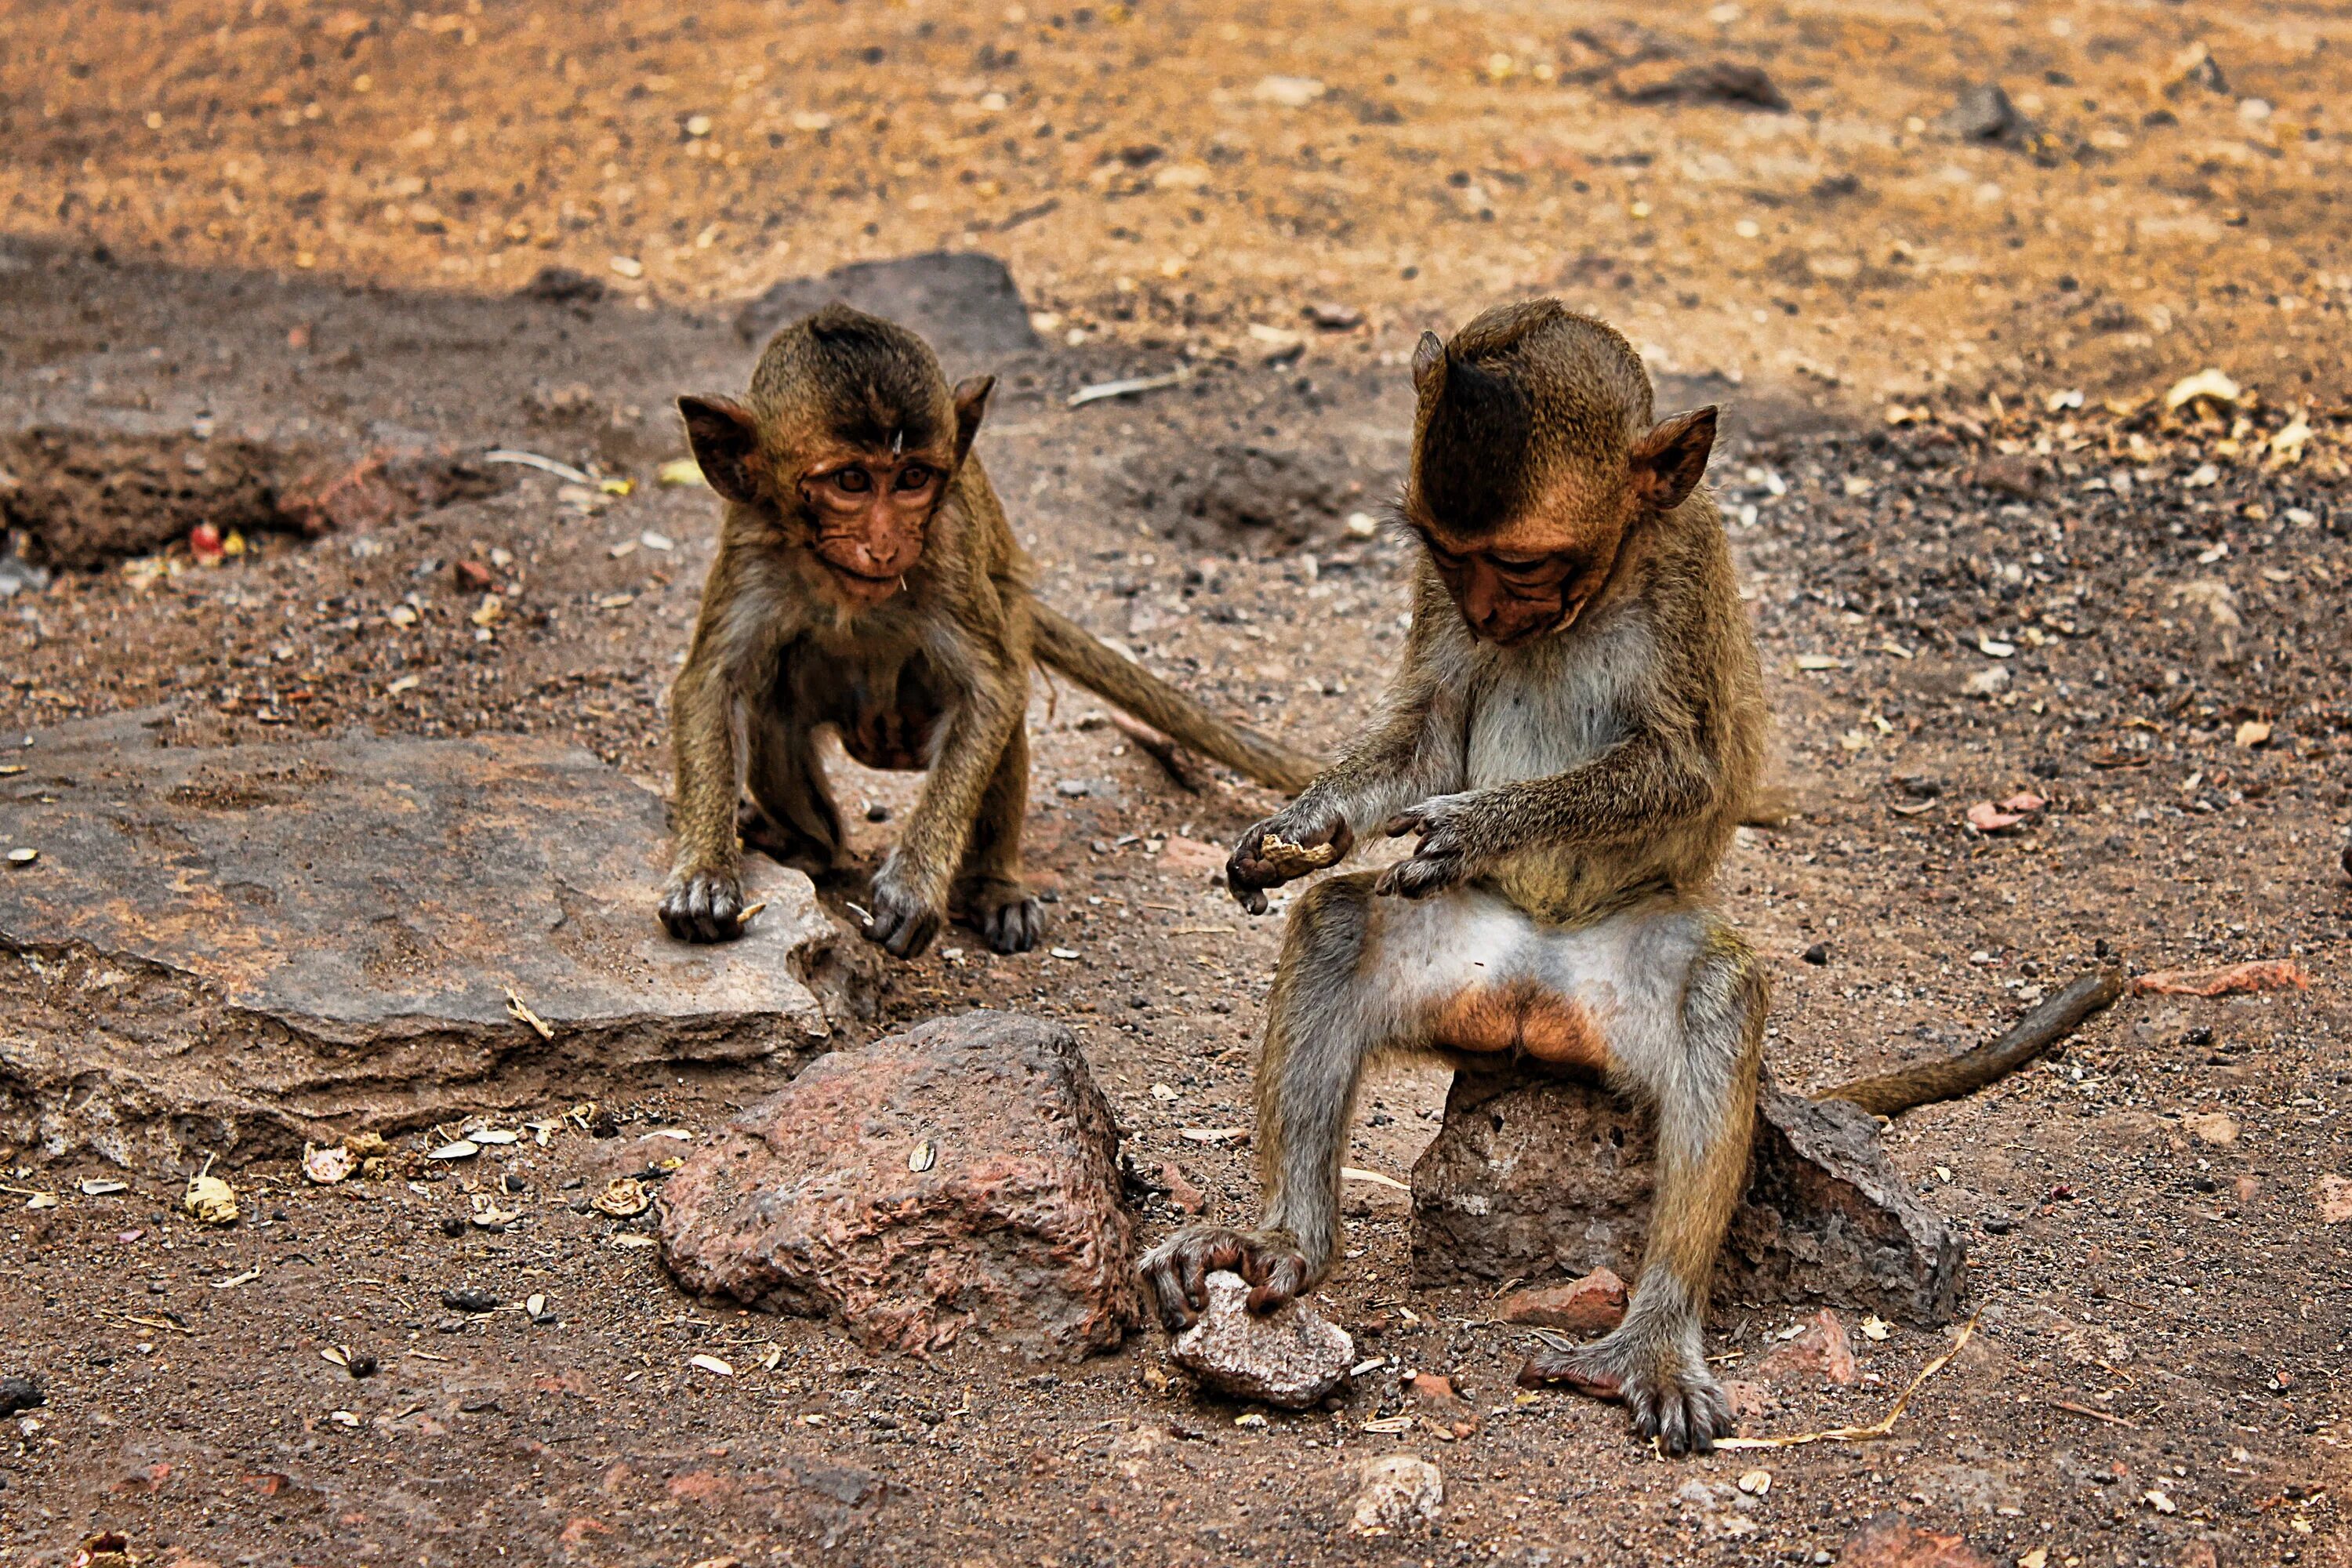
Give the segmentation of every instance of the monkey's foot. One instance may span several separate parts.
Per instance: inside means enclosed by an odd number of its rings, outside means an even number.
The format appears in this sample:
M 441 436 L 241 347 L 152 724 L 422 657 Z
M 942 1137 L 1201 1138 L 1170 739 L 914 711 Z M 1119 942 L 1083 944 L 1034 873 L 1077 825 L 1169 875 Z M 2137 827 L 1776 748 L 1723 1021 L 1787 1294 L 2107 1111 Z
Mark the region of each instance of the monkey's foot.
M 740 916 L 743 906 L 738 878 L 725 872 L 703 871 L 674 879 L 657 906 L 659 917 L 673 938 L 694 942 L 713 942 L 735 940 L 744 934 Z
M 1288 1233 L 1278 1231 L 1241 1231 L 1226 1227 L 1196 1225 L 1181 1229 L 1146 1255 L 1138 1266 L 1164 1324 L 1171 1334 L 1188 1326 L 1208 1307 L 1207 1275 L 1219 1269 L 1237 1272 L 1254 1287 L 1245 1304 L 1254 1312 L 1268 1311 L 1302 1293 L 1311 1274 L 1306 1257 Z
M 745 848 L 764 854 L 772 860 L 805 872 L 815 881 L 838 874 L 845 867 L 845 857 L 838 845 L 824 843 L 787 825 L 778 823 L 754 803 L 745 802 L 738 805 L 737 832 Z
M 898 958 L 917 957 L 926 949 L 943 923 L 941 909 L 908 887 L 895 871 L 896 853 L 874 878 L 871 889 L 872 911 L 862 934 Z
M 1531 1355 L 1516 1379 L 1525 1388 L 1562 1384 L 1580 1393 L 1628 1405 L 1638 1435 L 1654 1438 L 1671 1455 L 1712 1452 L 1717 1438 L 1732 1435 L 1735 1426 L 1728 1400 L 1699 1355 L 1661 1337 L 1623 1338 L 1621 1331 L 1584 1347 L 1564 1347 L 1549 1342 Z
M 1042 905 L 1019 884 L 1012 882 L 986 882 L 968 888 L 959 900 L 963 921 L 976 930 L 993 951 L 1005 954 L 1033 951 L 1041 937 L 1045 922 Z

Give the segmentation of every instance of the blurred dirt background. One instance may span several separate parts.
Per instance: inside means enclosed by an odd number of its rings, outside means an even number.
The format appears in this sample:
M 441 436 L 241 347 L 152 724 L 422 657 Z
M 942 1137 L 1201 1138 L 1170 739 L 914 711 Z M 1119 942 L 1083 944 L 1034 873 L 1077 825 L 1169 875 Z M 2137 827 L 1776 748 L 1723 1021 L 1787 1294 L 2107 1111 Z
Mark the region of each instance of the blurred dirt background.
M 0 1560 L 60 1564 L 110 1529 L 143 1561 L 234 1563 L 1864 1563 L 1864 1521 L 1896 1510 L 2004 1568 L 2345 1562 L 2352 890 L 2339 864 L 2352 816 L 2344 168 L 2352 16 L 2328 5 L 1096 6 L 494 5 L 417 11 L 264 4 L 0 7 L 0 468 L 47 483 L 36 427 L 162 475 L 335 474 L 373 449 L 457 464 L 376 520 L 310 538 L 273 500 L 215 565 L 170 529 L 80 542 L 25 523 L 0 574 L 0 740 L 76 715 L 171 702 L 188 743 L 336 733 L 560 732 L 658 782 L 667 689 L 710 547 L 708 494 L 655 482 L 679 446 L 667 398 L 740 384 L 754 352 L 736 312 L 774 281 L 943 247 L 1003 257 L 1031 316 L 982 447 L 1053 600 L 1225 710 L 1326 745 L 1360 718 L 1398 640 L 1404 556 L 1369 525 L 1398 479 L 1412 337 L 1532 290 L 1601 311 L 1644 346 L 1670 404 L 1726 403 L 1723 500 L 1771 672 L 1789 822 L 1742 835 L 1724 890 L 1778 981 L 1775 1070 L 1803 1087 L 1977 1040 L 2102 951 L 2136 969 L 2292 958 L 2313 987 L 2263 996 L 2128 999 L 2053 1060 L 1971 1101 L 1909 1115 L 1888 1136 L 1904 1174 L 1968 1236 L 1978 1336 L 1885 1442 L 1659 1462 L 1607 1407 L 1507 1388 L 1525 1343 L 1475 1292 L 1412 1289 L 1401 1194 L 1353 1184 L 1350 1253 L 1326 1306 L 1385 1365 L 1336 1408 L 1255 1424 L 1164 1375 L 1156 1331 L 1078 1367 L 877 1361 L 819 1327 L 698 1306 L 660 1275 L 640 1232 L 574 1202 L 646 1154 L 640 1133 L 708 1128 L 757 1085 L 680 1083 L 449 1181 L 306 1188 L 289 1168 L 246 1169 L 247 1223 L 205 1231 L 173 1207 L 183 1174 L 0 1154 L 11 1203 L 0 1289 L 0 1374 L 41 1380 L 0 1447 Z M 1038 693 L 1030 858 L 1065 952 L 996 959 L 961 931 L 897 976 L 877 1028 L 968 1005 L 1020 1006 L 1076 1026 L 1146 1173 L 1176 1163 L 1221 1218 L 1249 1212 L 1247 1149 L 1183 1135 L 1238 1123 L 1279 922 L 1242 917 L 1212 884 L 1208 852 L 1271 803 L 1227 779 L 1186 793 L 1072 692 Z M 1718 1302 L 1711 1345 L 1761 1392 L 1748 1430 L 1789 1433 L 1876 1418 L 1949 1331 L 1855 1331 L 1859 1382 L 1756 1372 L 1795 1313 Z M 1410 1537 L 1345 1537 L 1345 1463 L 1419 1452 L 1445 1470 L 1445 1512 Z M 1444 1074 L 1420 1072 L 1371 1091 L 1349 1163 L 1402 1179 L 1434 1126 Z M 1486 1423 L 1455 1441 L 1363 1426 L 1413 1408 L 1400 1371 L 1453 1374 Z M 477 460 L 518 446 L 635 486 L 625 496 Z M 915 782 L 843 766 L 844 800 L 902 816 Z M 1069 409 L 1083 384 L 1191 368 L 1181 387 Z M 527 1210 L 510 1231 L 467 1226 L 470 1186 Z M 1967 812 L 2030 793 L 2043 804 L 1986 833 Z M 367 1381 L 320 1357 L 339 1346 L 381 1358 Z M 440 1302 L 471 1288 L 510 1309 L 478 1315 Z M 1141 1193 L 1151 1237 L 1178 1214 Z

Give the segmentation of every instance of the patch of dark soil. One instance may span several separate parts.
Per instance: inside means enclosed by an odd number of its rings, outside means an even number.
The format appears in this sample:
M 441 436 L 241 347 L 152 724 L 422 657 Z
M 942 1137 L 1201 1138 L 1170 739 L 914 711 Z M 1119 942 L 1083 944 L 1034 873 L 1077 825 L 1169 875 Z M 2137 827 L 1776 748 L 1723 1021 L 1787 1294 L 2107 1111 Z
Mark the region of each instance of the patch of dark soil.
M 993 367 L 994 361 L 1036 350 L 1041 344 L 1030 324 L 1028 309 L 1005 263 L 987 254 L 943 251 L 843 267 L 823 276 L 779 282 L 742 307 L 736 316 L 736 329 L 747 342 L 759 343 L 785 324 L 835 301 L 908 325 L 929 341 L 952 377 Z
M 1252 444 L 1233 443 L 1217 446 L 1205 454 L 1152 454 L 1130 467 L 1124 477 L 1127 501 L 1148 516 L 1154 530 L 1198 549 L 1243 550 L 1254 554 L 1293 549 L 1318 535 L 1331 533 L 1349 512 L 1364 509 L 1373 497 L 1361 479 L 1352 476 L 1343 455 L 1315 449 L 1283 449 Z
M 114 560 L 152 553 L 207 522 L 222 534 L 278 532 L 314 536 L 335 531 L 359 531 L 462 499 L 478 499 L 504 488 L 508 479 L 471 459 L 441 454 L 373 453 L 350 466 L 310 447 L 181 433 L 158 435 L 42 426 L 0 441 L 0 522 L 15 554 L 41 566 L 94 570 Z

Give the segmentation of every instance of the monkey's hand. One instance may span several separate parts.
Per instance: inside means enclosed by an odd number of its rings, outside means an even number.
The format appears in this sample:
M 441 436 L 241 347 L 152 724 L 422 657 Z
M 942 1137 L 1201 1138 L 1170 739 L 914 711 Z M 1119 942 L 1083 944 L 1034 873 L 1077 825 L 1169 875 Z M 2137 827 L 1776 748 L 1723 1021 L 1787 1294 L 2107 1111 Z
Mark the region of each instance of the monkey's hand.
M 1420 840 L 1412 856 L 1388 868 L 1374 885 L 1375 893 L 1421 899 L 1456 885 L 1469 876 L 1485 858 L 1477 851 L 1484 798 L 1479 791 L 1431 796 L 1391 818 L 1383 829 L 1391 838 L 1416 833 Z
M 658 916 L 673 938 L 692 942 L 715 942 L 735 940 L 743 934 L 741 889 L 737 875 L 718 869 L 674 873 L 658 906 Z
M 1342 814 L 1330 806 L 1310 805 L 1303 799 L 1252 826 L 1242 835 L 1227 865 L 1228 888 L 1237 901 L 1251 914 L 1265 914 L 1268 906 L 1264 890 L 1339 863 L 1353 849 L 1353 833 Z
M 898 852 L 893 851 L 873 879 L 871 892 L 873 909 L 862 933 L 898 958 L 919 957 L 944 923 L 944 911 L 937 901 L 925 897 L 901 866 Z
M 1310 1272 L 1304 1254 L 1287 1232 L 1241 1230 L 1197 1224 L 1183 1228 L 1148 1253 L 1138 1266 L 1166 1329 L 1172 1334 L 1189 1326 L 1208 1305 L 1206 1276 L 1218 1269 L 1237 1272 L 1254 1287 L 1245 1303 L 1252 1312 L 1266 1312 L 1295 1298 L 1307 1287 Z
M 1549 1334 L 1517 1376 L 1525 1388 L 1558 1384 L 1597 1397 L 1623 1402 L 1631 1411 L 1638 1436 L 1656 1438 L 1669 1455 L 1712 1452 L 1717 1439 L 1732 1435 L 1736 1426 L 1727 1396 L 1706 1367 L 1702 1352 L 1670 1334 L 1628 1335 L 1622 1328 L 1591 1344 L 1579 1347 Z

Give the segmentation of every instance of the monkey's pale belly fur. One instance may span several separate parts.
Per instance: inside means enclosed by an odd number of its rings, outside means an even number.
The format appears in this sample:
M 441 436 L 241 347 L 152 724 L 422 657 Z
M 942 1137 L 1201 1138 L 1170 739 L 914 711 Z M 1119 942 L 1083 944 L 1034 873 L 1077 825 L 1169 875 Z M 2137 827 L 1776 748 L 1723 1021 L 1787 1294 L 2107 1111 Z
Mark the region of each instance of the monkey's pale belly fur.
M 1584 926 L 1564 927 L 1540 922 L 1496 892 L 1465 888 L 1422 900 L 1377 900 L 1370 907 L 1365 953 L 1387 976 L 1394 1031 L 1420 1048 L 1482 1055 L 1517 1054 L 1557 1067 L 1601 1074 L 1616 1072 L 1628 1056 L 1646 1064 L 1674 1047 L 1682 984 L 1706 941 L 1709 923 L 1702 912 L 1672 897 L 1657 897 Z

